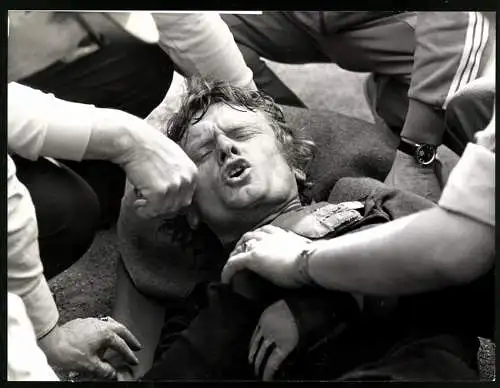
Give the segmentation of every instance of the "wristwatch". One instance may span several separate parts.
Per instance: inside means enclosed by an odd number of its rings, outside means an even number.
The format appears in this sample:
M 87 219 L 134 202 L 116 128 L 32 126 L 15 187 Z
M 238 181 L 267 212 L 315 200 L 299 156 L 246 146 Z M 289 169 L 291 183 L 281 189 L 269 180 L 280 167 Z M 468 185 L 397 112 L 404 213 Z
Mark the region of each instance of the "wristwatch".
M 407 154 L 414 157 L 419 165 L 428 167 L 432 166 L 436 158 L 437 146 L 435 145 L 423 143 L 417 143 L 410 140 L 402 137 L 398 146 L 398 150 Z

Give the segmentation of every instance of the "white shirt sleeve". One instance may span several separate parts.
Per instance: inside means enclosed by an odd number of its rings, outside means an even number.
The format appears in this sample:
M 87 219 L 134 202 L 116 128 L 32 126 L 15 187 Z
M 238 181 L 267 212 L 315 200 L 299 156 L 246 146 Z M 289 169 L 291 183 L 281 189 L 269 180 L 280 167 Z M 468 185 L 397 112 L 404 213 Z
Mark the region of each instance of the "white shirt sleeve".
M 53 95 L 11 81 L 8 85 L 8 151 L 14 153 L 31 160 L 35 160 L 40 156 L 44 156 L 74 160 L 81 160 L 88 145 L 97 110 L 96 106 L 65 101 L 57 98 Z
M 42 350 L 38 347 L 34 331 L 21 298 L 16 295 L 9 292 L 7 304 L 8 309 L 7 342 L 8 353 L 7 356 L 7 377 L 8 381 L 59 381 L 58 377 L 49 365 L 46 357 Z
M 34 207 L 29 193 L 25 186 L 17 179 L 15 165 L 11 158 L 7 155 L 8 174 L 7 179 L 7 206 L 8 210 L 7 231 L 7 284 L 8 292 L 16 294 L 22 298 L 31 322 L 35 330 L 38 339 L 49 332 L 57 323 L 59 316 L 55 302 L 43 273 L 43 266 L 39 254 L 37 221 Z
M 469 142 L 461 158 L 451 173 L 441 197 L 439 203 L 442 208 L 459 213 L 494 227 L 495 225 L 495 153 L 482 146 Z
M 252 71 L 248 68 L 228 26 L 217 13 L 152 13 L 160 34 L 160 46 L 165 50 L 180 69 L 188 75 L 198 74 L 205 77 L 229 81 L 237 86 L 250 86 L 255 88 Z

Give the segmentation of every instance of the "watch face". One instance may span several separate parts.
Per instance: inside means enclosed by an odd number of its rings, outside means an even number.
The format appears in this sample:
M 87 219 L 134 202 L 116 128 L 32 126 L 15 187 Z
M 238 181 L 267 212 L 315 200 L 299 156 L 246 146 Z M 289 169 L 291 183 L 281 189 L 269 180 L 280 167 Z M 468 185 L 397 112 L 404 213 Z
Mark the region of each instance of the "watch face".
M 423 165 L 428 165 L 432 163 L 435 159 L 436 155 L 436 147 L 433 145 L 427 144 L 423 144 L 418 147 L 416 151 L 416 158 L 419 163 Z

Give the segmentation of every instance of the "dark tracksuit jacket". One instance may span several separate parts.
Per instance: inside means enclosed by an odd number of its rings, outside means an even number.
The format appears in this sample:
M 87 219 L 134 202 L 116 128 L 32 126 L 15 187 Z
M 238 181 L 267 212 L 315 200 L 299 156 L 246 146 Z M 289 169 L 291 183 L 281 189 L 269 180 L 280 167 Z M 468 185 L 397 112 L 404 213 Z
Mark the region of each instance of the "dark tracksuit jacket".
M 172 303 L 166 318 L 161 341 L 153 368 L 144 376 L 144 380 L 211 379 L 255 379 L 253 368 L 247 361 L 250 339 L 263 310 L 277 300 L 284 299 L 292 312 L 300 332 L 299 345 L 284 363 L 277 377 L 285 379 L 425 379 L 476 378 L 475 358 L 478 344 L 475 336 L 455 327 L 446 317 L 449 312 L 446 308 L 439 313 L 449 296 L 440 301 L 439 306 L 433 305 L 433 298 L 415 301 L 411 298 L 391 299 L 365 298 L 365 308 L 362 314 L 350 294 L 313 288 L 294 290 L 279 289 L 251 272 L 239 274 L 238 284 L 243 284 L 253 297 L 243 297 L 231 288 L 216 281 L 205 280 L 197 283 L 182 303 Z M 412 194 L 394 190 L 372 180 L 366 180 L 373 188 L 360 198 L 363 208 L 347 210 L 329 202 L 324 202 L 293 209 L 277 217 L 272 224 L 312 239 L 326 239 L 361 230 L 431 206 L 430 202 Z M 233 247 L 212 247 L 209 254 L 227 257 Z M 198 253 L 204 252 L 198 245 Z M 192 237 L 187 243 L 193 245 Z

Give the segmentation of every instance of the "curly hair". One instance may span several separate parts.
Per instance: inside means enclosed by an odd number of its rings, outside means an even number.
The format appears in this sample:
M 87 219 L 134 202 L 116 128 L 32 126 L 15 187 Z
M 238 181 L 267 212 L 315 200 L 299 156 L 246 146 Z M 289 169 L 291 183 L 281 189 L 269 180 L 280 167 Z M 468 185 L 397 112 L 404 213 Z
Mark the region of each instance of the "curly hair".
M 182 100 L 180 109 L 172 115 L 167 125 L 167 135 L 176 142 L 180 142 L 189 126 L 198 122 L 204 117 L 210 106 L 219 103 L 223 103 L 237 110 L 242 108 L 253 112 L 258 111 L 264 114 L 275 134 L 279 146 L 285 159 L 294 170 L 300 193 L 312 183 L 306 181 L 307 169 L 314 156 L 316 147 L 313 141 L 306 137 L 302 129 L 294 128 L 286 123 L 283 112 L 271 97 L 260 91 L 235 86 L 225 81 L 205 79 L 195 76 L 186 79 L 186 87 L 187 91 Z

